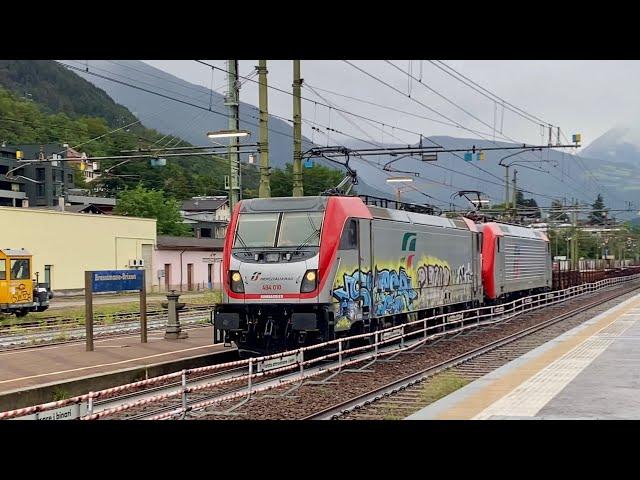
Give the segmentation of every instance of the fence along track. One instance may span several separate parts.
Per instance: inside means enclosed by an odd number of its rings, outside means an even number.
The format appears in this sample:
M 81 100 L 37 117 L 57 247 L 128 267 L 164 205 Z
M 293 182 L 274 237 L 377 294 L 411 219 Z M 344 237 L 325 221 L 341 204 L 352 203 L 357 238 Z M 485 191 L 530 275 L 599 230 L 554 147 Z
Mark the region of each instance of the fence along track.
M 573 287 L 564 290 L 534 295 L 497 306 L 483 307 L 421 319 L 398 326 L 335 340 L 291 351 L 183 371 L 185 375 L 241 366 L 248 368 L 248 373 L 236 381 L 248 381 L 247 387 L 234 393 L 193 404 L 188 403 L 187 394 L 229 383 L 228 379 L 191 387 L 183 387 L 181 391 L 155 395 L 140 402 L 126 402 L 119 406 L 94 413 L 94 401 L 117 393 L 128 393 L 140 387 L 154 385 L 172 378 L 182 377 L 183 372 L 178 372 L 55 402 L 0 413 L 0 419 L 15 418 L 66 406 L 87 402 L 87 413 L 82 419 L 99 419 L 136 407 L 162 401 L 179 395 L 183 398 L 182 406 L 153 419 L 167 418 L 235 398 L 250 397 L 254 394 L 284 385 L 303 381 L 314 376 L 333 371 L 339 371 L 346 366 L 414 348 L 427 342 L 443 336 L 462 332 L 483 325 L 489 325 L 510 319 L 522 313 L 561 303 L 565 300 L 638 279 L 640 274 L 609 279 Z M 251 382 L 255 379 L 265 376 L 265 372 L 255 372 L 252 368 L 260 363 L 293 356 L 297 357 L 293 364 L 272 370 L 270 374 L 288 372 L 299 369 L 299 373 L 277 383 L 252 388 Z M 305 353 L 329 347 L 337 347 L 339 351 L 305 360 Z M 356 348 L 344 349 L 344 343 L 356 339 L 372 339 L 371 344 Z M 310 370 L 309 366 L 328 360 L 334 363 Z M 412 326 L 419 329 L 409 332 L 405 331 Z M 428 326 L 427 321 L 435 321 L 436 325 Z M 347 359 L 357 354 L 357 359 Z
M 382 419 L 394 411 L 410 414 L 432 403 L 424 398 L 421 393 L 424 384 L 443 372 L 450 371 L 458 377 L 468 381 L 472 381 L 483 376 L 571 329 L 585 322 L 588 318 L 576 318 L 580 314 L 602 305 L 625 294 L 635 291 L 639 287 L 635 286 L 622 293 L 616 291 L 606 297 L 558 315 L 552 318 L 455 357 L 379 387 L 302 418 L 308 420 L 332 420 L 346 417 L 352 419 Z

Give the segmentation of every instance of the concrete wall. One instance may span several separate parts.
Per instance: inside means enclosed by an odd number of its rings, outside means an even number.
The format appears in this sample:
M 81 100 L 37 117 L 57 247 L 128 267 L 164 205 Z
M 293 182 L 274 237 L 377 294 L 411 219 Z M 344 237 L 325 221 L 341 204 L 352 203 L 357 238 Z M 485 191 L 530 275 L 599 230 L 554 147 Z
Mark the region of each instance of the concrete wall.
M 0 207 L 0 245 L 6 248 L 25 248 L 33 254 L 34 275 L 38 271 L 40 281 L 45 282 L 45 265 L 51 265 L 52 277 L 51 282 L 53 291 L 84 288 L 84 270 L 128 269 L 129 259 L 143 259 L 143 250 L 148 254 L 144 256 L 150 258 L 156 242 L 156 220 L 106 215 L 93 215 L 30 209 Z M 147 286 L 151 285 L 155 269 L 147 260 L 145 267 L 147 271 Z
M 217 289 L 221 289 L 221 270 L 222 252 L 203 251 L 188 251 L 155 249 L 154 256 L 153 287 L 154 291 L 166 291 L 165 281 L 165 277 L 158 278 L 158 270 L 165 270 L 165 264 L 170 264 L 170 289 L 184 291 L 188 291 L 188 264 L 193 264 L 193 281 L 192 290 L 205 290 L 210 288 Z M 211 261 L 212 267 L 212 278 L 213 284 L 209 288 L 208 281 L 208 266 Z

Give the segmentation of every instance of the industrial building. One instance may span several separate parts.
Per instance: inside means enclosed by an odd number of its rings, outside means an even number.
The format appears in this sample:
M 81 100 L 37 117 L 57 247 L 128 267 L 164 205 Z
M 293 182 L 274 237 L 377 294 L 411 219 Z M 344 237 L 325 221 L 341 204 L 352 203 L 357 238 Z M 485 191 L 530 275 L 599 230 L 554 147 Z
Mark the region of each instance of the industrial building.
M 49 283 L 54 292 L 63 293 L 80 292 L 84 287 L 84 270 L 128 269 L 135 262 L 143 259 L 147 286 L 151 290 L 155 273 L 153 269 L 153 258 L 156 241 L 156 220 L 140 218 L 109 215 L 96 215 L 27 208 L 0 207 L 0 246 L 4 248 L 25 248 L 33 254 L 33 277 L 37 274 L 40 283 Z

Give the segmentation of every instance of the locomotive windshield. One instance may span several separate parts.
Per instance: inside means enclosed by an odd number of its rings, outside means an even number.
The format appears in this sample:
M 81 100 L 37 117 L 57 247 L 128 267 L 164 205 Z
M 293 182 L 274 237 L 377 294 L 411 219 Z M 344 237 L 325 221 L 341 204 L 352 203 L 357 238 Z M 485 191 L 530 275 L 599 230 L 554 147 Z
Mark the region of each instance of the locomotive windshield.
M 239 223 L 235 240 L 234 247 L 258 247 L 273 247 L 278 223 L 279 213 L 261 213 L 257 214 L 241 214 L 239 218 Z
M 282 247 L 319 246 L 320 230 L 322 223 L 323 212 L 288 212 L 284 213 L 262 213 L 240 214 L 238 227 L 233 247 L 244 248 L 263 248 Z
M 296 212 L 294 213 L 284 213 L 283 216 L 278 237 L 277 246 L 284 247 L 305 245 L 306 246 L 319 246 L 320 236 L 320 229 L 322 222 L 323 212 L 304 212 L 300 213 Z

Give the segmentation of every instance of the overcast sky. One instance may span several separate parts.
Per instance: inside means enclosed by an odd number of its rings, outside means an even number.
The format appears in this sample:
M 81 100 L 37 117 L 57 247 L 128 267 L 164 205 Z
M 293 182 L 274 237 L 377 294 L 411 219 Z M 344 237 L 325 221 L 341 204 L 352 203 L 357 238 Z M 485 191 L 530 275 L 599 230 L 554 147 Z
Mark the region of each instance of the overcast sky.
M 640 76 L 640 61 L 464 61 L 446 61 L 451 67 L 503 99 L 548 123 L 559 126 L 570 140 L 573 133 L 582 133 L 584 147 L 615 125 L 631 124 L 639 117 L 640 97 L 637 81 Z M 500 137 L 500 133 L 520 142 L 537 143 L 541 142 L 541 127 L 507 110 L 503 111 L 502 107 L 451 77 L 428 61 L 393 60 L 394 64 L 406 72 L 411 67 L 413 76 L 421 78 L 424 86 L 413 80 L 410 85 L 408 76 L 383 61 L 350 61 L 400 91 L 396 91 L 341 61 L 303 60 L 301 64 L 302 77 L 309 87 L 316 87 L 406 111 L 441 122 L 458 123 L 467 128 L 482 132 L 487 138 Z M 448 135 L 460 137 L 478 137 L 478 135 L 457 127 L 369 105 L 324 92 L 317 91 L 335 106 L 385 123 L 385 128 L 349 117 L 358 126 L 350 125 L 334 111 L 303 101 L 303 119 L 336 128 L 358 137 L 388 143 L 414 143 L 419 139 L 416 135 L 392 129 L 390 125 L 429 135 Z M 211 88 L 211 68 L 191 60 L 151 60 L 146 63 L 193 83 Z M 268 84 L 291 92 L 292 74 L 292 61 L 268 61 Z M 269 89 L 269 112 L 292 119 L 292 96 Z M 257 83 L 245 82 L 240 91 L 241 101 L 258 105 Z M 213 87 L 222 93 L 227 89 L 223 71 L 214 71 Z M 257 60 L 240 60 L 240 75 L 248 75 L 254 71 Z M 322 101 L 307 87 L 303 87 L 303 96 Z M 225 60 L 205 60 L 216 66 L 226 68 Z M 314 132 L 316 143 L 326 144 L 326 137 Z M 442 98 L 439 94 L 463 108 L 466 113 Z M 306 125 L 302 132 L 309 137 L 313 134 Z M 546 132 L 542 143 L 548 142 Z

